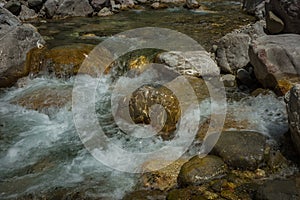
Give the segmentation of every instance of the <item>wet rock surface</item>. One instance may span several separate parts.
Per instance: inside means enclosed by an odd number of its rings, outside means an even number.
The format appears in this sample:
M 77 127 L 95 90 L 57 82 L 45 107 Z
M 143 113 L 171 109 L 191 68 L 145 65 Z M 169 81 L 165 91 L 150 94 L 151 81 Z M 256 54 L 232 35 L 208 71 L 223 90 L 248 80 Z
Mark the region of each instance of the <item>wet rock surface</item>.
M 26 65 L 30 72 L 34 74 L 54 75 L 60 78 L 68 78 L 72 76 L 72 75 L 76 75 L 81 66 L 82 63 L 91 50 L 94 48 L 94 45 L 82 44 L 78 44 L 72 45 L 61 46 L 50 49 L 45 48 L 43 49 L 35 49 L 29 52 L 27 58 Z
M 210 155 L 203 158 L 201 158 L 198 156 L 191 158 L 188 162 L 183 165 L 178 176 L 178 184 L 181 186 L 195 185 L 199 185 L 212 180 L 217 179 L 225 175 L 227 168 L 225 164 L 222 160 L 222 159 L 216 156 L 212 156 Z
M 1 13 L 0 22 L 0 36 L 1 40 L 0 53 L 0 87 L 5 87 L 12 86 L 17 79 L 23 76 L 26 76 L 29 72 L 25 65 L 26 55 L 30 50 L 37 47 L 39 43 L 45 43 L 42 37 L 32 25 L 28 24 L 22 24 L 19 19 L 14 16 L 8 11 L 0 6 L 0 15 Z
M 265 152 L 266 142 L 266 138 L 262 134 L 254 132 L 246 131 L 226 131 L 221 134 L 219 139 L 213 149 L 213 153 L 223 158 L 224 162 L 226 162 L 229 166 L 240 169 L 246 169 L 255 170 L 263 161 Z

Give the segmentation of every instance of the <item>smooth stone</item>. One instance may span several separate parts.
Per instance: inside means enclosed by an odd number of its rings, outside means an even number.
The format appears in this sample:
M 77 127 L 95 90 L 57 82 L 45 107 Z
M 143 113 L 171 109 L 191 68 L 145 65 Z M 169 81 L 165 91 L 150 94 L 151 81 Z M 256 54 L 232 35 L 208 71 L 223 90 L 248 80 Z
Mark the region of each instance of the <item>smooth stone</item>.
M 281 95 L 286 93 L 295 83 L 299 82 L 300 66 L 300 35 L 294 34 L 284 34 L 280 35 L 268 35 L 258 38 L 254 41 L 250 47 L 249 51 L 250 61 L 254 68 L 254 72 L 257 79 L 265 88 L 273 89 L 277 94 Z
M 226 164 L 222 161 L 222 159 L 216 156 L 210 155 L 205 156 L 207 157 L 201 158 L 199 156 L 195 156 L 192 158 L 182 166 L 179 174 L 177 179 L 179 186 L 185 186 L 192 185 L 196 186 L 212 180 L 220 178 L 226 174 L 227 170 Z
M 254 170 L 258 168 L 260 164 L 262 164 L 264 160 L 266 143 L 266 137 L 261 134 L 256 132 L 246 131 L 226 131 L 221 134 L 219 139 L 213 149 L 212 153 L 221 157 L 228 166 L 239 169 L 245 169 Z
M 283 21 L 284 25 L 283 30 L 280 32 L 285 33 L 294 33 L 299 34 L 300 32 L 300 25 L 299 27 L 300 21 L 300 0 L 295 0 L 291 1 L 287 0 L 273 0 L 269 1 L 266 1 L 266 12 L 269 13 L 270 11 L 274 13 L 277 17 Z M 267 27 L 271 27 L 268 24 L 268 23 L 273 21 L 267 21 L 267 26 Z
M 280 180 L 270 180 L 266 182 L 258 188 L 255 198 L 255 199 L 260 200 L 273 200 L 277 199 L 292 200 L 296 200 L 300 199 L 300 177 L 299 175 L 297 176 L 292 178 Z
M 270 34 L 276 34 L 282 32 L 284 28 L 284 22 L 271 11 L 269 11 L 266 18 L 266 23 L 267 27 L 266 27 Z

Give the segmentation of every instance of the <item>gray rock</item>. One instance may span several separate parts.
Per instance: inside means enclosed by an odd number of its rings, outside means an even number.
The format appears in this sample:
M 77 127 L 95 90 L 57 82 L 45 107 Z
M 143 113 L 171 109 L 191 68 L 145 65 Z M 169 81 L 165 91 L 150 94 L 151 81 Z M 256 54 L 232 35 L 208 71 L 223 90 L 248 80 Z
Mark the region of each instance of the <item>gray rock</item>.
M 28 6 L 22 5 L 21 7 L 21 11 L 19 15 L 19 19 L 23 21 L 24 21 L 36 18 L 38 16 L 34 10 L 27 7 Z
M 285 26 L 284 27 L 282 31 L 282 33 L 295 33 L 299 34 L 300 32 L 300 0 L 273 0 L 269 1 L 266 1 L 266 12 L 272 11 L 276 16 L 282 20 Z M 267 21 L 267 29 L 273 25 L 269 24 L 270 21 Z
M 90 3 L 92 7 L 93 7 L 96 12 L 99 12 L 102 8 L 107 7 L 110 5 L 110 1 L 106 0 L 91 0 Z
M 299 185 L 300 180 L 300 176 L 298 174 L 298 177 L 293 177 L 289 179 L 285 180 L 271 180 L 266 182 L 258 188 L 258 190 L 255 199 L 260 200 L 288 200 L 299 200 L 300 198 L 300 183 Z
M 81 16 L 87 16 L 92 14 L 93 13 L 93 9 L 90 5 L 88 0 L 64 0 L 59 6 L 55 14 L 56 17 L 62 17 Z
M 267 14 L 266 19 L 267 25 L 266 29 L 270 32 L 268 33 L 275 34 L 282 32 L 284 28 L 284 24 L 282 20 L 275 15 L 272 11 L 269 11 Z
M 227 168 L 226 164 L 222 161 L 222 159 L 216 156 L 210 155 L 207 156 L 201 159 L 199 156 L 195 156 L 182 166 L 180 172 L 178 176 L 177 181 L 180 186 L 197 185 L 199 185 L 206 182 L 223 177 L 226 173 L 227 172 Z
M 44 42 L 41 36 L 33 26 L 29 24 L 21 24 L 20 20 L 14 16 L 8 11 L 5 9 L 0 7 L 0 70 L 0 87 L 6 87 L 10 86 L 15 83 L 17 79 L 28 74 L 28 69 L 25 68 L 26 55 L 32 48 L 37 47 L 38 42 L 42 43 Z
M 209 53 L 205 51 L 192 51 L 184 52 L 176 51 L 172 51 L 170 52 L 166 52 L 162 53 L 157 56 L 157 62 L 164 64 L 174 70 L 184 75 L 190 75 L 199 77 L 202 76 L 208 76 L 208 77 L 212 76 L 216 76 L 220 75 L 220 73 L 219 69 L 216 64 L 210 57 Z
M 11 0 L 7 2 L 4 7 L 5 8 L 15 15 L 18 16 L 21 11 L 21 3 L 19 1 L 15 0 Z
M 261 134 L 256 132 L 246 131 L 227 131 L 222 133 L 218 141 L 214 147 L 212 152 L 217 155 L 223 158 L 224 162 L 228 164 L 229 166 L 240 169 L 246 169 L 253 170 L 257 169 L 259 165 L 263 162 L 264 156 L 264 152 L 266 144 L 266 137 Z
M 186 0 L 186 7 L 190 9 L 196 9 L 200 7 L 200 5 L 198 1 L 196 0 Z
M 265 16 L 265 0 L 243 0 L 243 8 L 247 13 L 252 14 L 261 19 Z
M 236 77 L 234 75 L 230 74 L 225 74 L 227 75 L 222 75 L 221 77 L 221 81 L 222 81 L 225 87 L 232 87 L 236 86 Z
M 218 47 L 216 51 L 216 60 L 221 70 L 225 72 L 235 74 L 236 70 L 241 68 L 247 65 L 249 61 L 248 52 L 249 47 L 251 39 L 249 35 L 242 33 L 229 33 L 224 36 L 224 37 L 220 39 L 217 45 Z
M 113 15 L 113 11 L 112 13 L 109 8 L 105 7 L 103 8 L 99 11 L 97 15 L 101 17 Z
M 215 54 L 215 58 L 218 64 L 222 71 L 229 73 L 236 74 L 237 70 L 246 66 L 250 60 L 248 53 L 249 45 L 251 41 L 259 37 L 266 35 L 264 31 L 265 24 L 265 20 L 261 20 L 255 23 L 245 26 L 240 29 L 234 30 L 233 32 L 226 35 L 220 39 L 216 45 L 215 44 L 213 50 Z
M 277 93 L 284 93 L 291 88 L 284 88 L 294 83 L 299 81 L 300 67 L 300 35 L 294 34 L 284 34 L 282 35 L 269 35 L 261 37 L 255 40 L 252 44 L 249 50 L 250 61 L 254 68 L 255 75 L 259 82 L 266 88 L 275 89 Z
M 293 143 L 297 150 L 300 156 L 300 84 L 296 84 L 287 94 L 286 97 L 287 109 L 288 113 L 289 125 Z
M 61 3 L 64 1 L 62 0 L 47 0 L 44 5 L 42 9 L 46 16 L 44 17 L 51 18 L 55 15 L 56 11 Z
M 42 0 L 28 0 L 28 7 L 36 11 L 36 12 L 40 12 L 39 11 L 42 7 L 44 2 L 46 1 Z

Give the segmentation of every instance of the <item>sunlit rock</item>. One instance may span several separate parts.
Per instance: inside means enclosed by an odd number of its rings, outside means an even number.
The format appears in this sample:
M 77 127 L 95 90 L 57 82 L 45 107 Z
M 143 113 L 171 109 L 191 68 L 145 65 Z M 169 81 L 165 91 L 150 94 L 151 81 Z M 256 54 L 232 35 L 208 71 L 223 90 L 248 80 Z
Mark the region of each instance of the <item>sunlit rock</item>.
M 64 46 L 56 47 L 52 49 L 36 49 L 30 52 L 29 53 L 27 58 L 26 65 L 27 69 L 34 74 L 40 73 L 41 74 L 53 74 L 58 77 L 66 78 L 71 76 L 76 75 L 82 63 L 86 58 L 91 50 L 93 49 L 94 45 L 80 44 L 74 45 L 68 45 Z
M 249 52 L 251 64 L 254 66 L 254 71 L 257 79 L 265 88 L 269 88 L 275 90 L 277 94 L 285 94 L 295 83 L 299 82 L 300 78 L 300 48 L 299 50 L 300 42 L 300 36 L 295 34 L 285 34 L 283 35 L 270 35 L 261 37 L 255 40 L 251 46 Z
M 165 65 L 184 75 L 189 75 L 199 77 L 206 77 L 217 76 L 220 74 L 220 70 L 210 57 L 209 53 L 205 51 L 194 51 L 182 52 L 176 51 L 172 51 L 170 52 L 166 52 L 162 53 L 157 56 L 157 62 Z
M 180 186 L 197 185 L 203 184 L 203 183 L 211 181 L 211 180 L 220 178 L 225 175 L 227 171 L 227 167 L 225 163 L 223 162 L 221 158 L 220 158 L 216 156 L 210 155 L 203 158 L 196 156 L 192 158 L 182 166 L 180 172 L 178 176 L 178 183 Z
M 161 165 L 161 163 L 165 162 L 162 160 L 153 160 L 148 162 L 144 164 L 143 169 L 144 169 L 150 172 L 144 173 L 141 177 L 141 187 L 147 188 L 150 189 L 158 189 L 164 191 L 174 188 L 177 186 L 177 179 L 181 166 L 188 160 L 184 159 L 180 159 L 173 162 L 169 165 L 161 169 L 157 170 L 157 166 Z

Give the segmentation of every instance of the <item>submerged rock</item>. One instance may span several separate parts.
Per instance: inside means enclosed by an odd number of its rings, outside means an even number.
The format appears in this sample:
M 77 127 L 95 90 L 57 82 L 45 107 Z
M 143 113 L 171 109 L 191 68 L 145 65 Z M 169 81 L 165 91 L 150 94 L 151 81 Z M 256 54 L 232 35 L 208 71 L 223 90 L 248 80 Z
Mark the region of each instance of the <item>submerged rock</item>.
M 257 169 L 259 165 L 263 162 L 266 144 L 266 137 L 261 134 L 256 132 L 246 131 L 225 131 L 227 132 L 222 132 L 221 136 L 216 144 L 213 149 L 213 153 L 223 158 L 224 161 L 231 167 L 242 169 L 248 169 L 253 170 Z
M 26 63 L 27 68 L 34 74 L 38 73 L 45 74 L 53 74 L 57 77 L 62 78 L 67 78 L 73 75 L 76 75 L 82 63 L 86 57 L 93 48 L 93 45 L 81 44 L 76 44 L 74 45 L 69 45 L 56 47 L 52 49 L 47 49 L 45 48 L 41 50 L 40 49 L 36 49 L 29 52 L 28 57 Z
M 300 156 L 300 84 L 297 84 L 290 90 L 286 97 L 287 109 L 288 113 L 289 125 L 293 143 L 298 151 L 298 152 Z
M 285 34 L 281 35 L 270 35 L 261 37 L 255 40 L 251 46 L 249 50 L 250 62 L 254 66 L 254 70 L 256 77 L 261 84 L 266 88 L 274 89 L 278 94 L 285 94 L 295 83 L 299 81 L 300 67 L 300 35 L 292 34 Z
M 220 177 L 224 176 L 227 170 L 226 164 L 222 161 L 222 159 L 216 156 L 210 155 L 207 156 L 201 159 L 199 156 L 195 156 L 182 166 L 177 180 L 179 185 L 182 186 L 195 185 L 199 185 L 203 183 L 208 182 L 212 180 L 220 178 Z
M 72 95 L 72 88 L 70 87 L 58 87 L 56 88 L 42 87 L 31 91 L 25 91 L 25 93 L 21 95 L 23 96 L 15 97 L 17 98 L 11 100 L 11 103 L 19 105 L 24 107 L 30 109 L 36 110 L 43 113 L 48 114 L 51 112 L 50 109 L 63 107 L 67 103 L 71 101 Z
M 40 44 L 45 43 L 41 36 L 33 26 L 29 24 L 22 24 L 21 21 L 4 8 L 0 7 L 0 34 L 1 42 L 0 49 L 0 87 L 8 87 L 14 84 L 17 80 L 19 78 L 27 75 L 29 72 L 25 65 L 26 55 L 30 50 L 36 47 Z
M 163 86 L 155 87 L 149 85 L 141 87 L 133 93 L 130 99 L 129 104 L 129 110 L 132 120 L 137 124 L 150 124 L 154 127 L 159 127 L 163 126 L 161 129 L 159 128 L 160 134 L 163 139 L 170 139 L 174 137 L 172 133 L 176 130 L 176 126 L 179 119 L 181 115 L 181 111 L 178 99 L 171 90 Z M 157 103 L 160 105 L 156 107 Z M 162 106 L 164 108 L 163 110 L 160 106 Z

